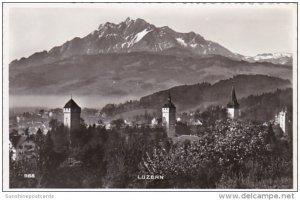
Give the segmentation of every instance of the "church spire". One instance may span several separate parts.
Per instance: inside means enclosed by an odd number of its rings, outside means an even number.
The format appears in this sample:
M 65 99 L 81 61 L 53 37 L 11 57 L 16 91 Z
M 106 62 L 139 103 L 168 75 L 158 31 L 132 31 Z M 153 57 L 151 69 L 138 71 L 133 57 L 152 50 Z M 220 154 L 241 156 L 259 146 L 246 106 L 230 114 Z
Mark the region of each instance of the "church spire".
M 237 103 L 237 100 L 235 91 L 234 82 L 232 85 L 231 99 L 232 102 Z
M 166 108 L 176 108 L 174 104 L 172 102 L 171 94 L 169 90 L 168 95 L 168 100 L 166 104 L 165 103 L 163 107 Z
M 232 85 L 231 96 L 230 101 L 227 106 L 230 107 L 235 108 L 239 108 L 239 103 L 238 103 L 235 90 L 234 81 L 232 81 Z
M 169 90 L 168 95 L 168 102 L 171 102 L 171 92 Z

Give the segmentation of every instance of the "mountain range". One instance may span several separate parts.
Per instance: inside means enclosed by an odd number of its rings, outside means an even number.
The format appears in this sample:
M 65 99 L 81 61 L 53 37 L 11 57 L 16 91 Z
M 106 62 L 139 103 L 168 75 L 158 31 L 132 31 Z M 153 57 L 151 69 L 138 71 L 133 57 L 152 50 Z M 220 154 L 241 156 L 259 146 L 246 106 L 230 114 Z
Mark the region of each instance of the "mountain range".
M 184 52 L 185 55 L 220 55 L 234 59 L 259 62 L 264 61 L 272 62 L 273 58 L 275 64 L 285 64 L 292 59 L 292 55 L 288 53 L 273 53 L 259 54 L 253 57 L 240 55 L 241 54 L 234 53 L 217 43 L 205 39 L 199 34 L 193 32 L 185 33 L 180 33 L 173 30 L 167 26 L 161 27 L 157 27 L 139 18 L 135 20 L 128 18 L 126 20 L 118 24 L 108 22 L 99 26 L 98 29 L 82 38 L 76 37 L 60 46 L 52 48 L 50 51 L 44 51 L 36 53 L 26 58 L 22 58 L 19 60 L 15 60 L 10 64 L 32 65 L 49 63 L 72 56 L 79 55 L 95 55 L 103 53 L 117 53 L 140 52 L 165 52 L 180 53 Z M 275 60 L 283 58 L 280 63 Z
M 282 53 L 276 52 L 278 53 L 271 53 L 257 54 L 257 55 L 252 57 L 248 56 L 244 56 L 243 60 L 245 60 L 251 62 L 268 62 L 276 64 L 287 65 L 288 65 L 292 66 L 293 62 L 292 55 L 291 53 Z
M 178 85 L 199 83 L 204 81 L 212 83 L 240 74 L 263 74 L 278 77 L 292 81 L 292 56 L 285 54 L 265 54 L 254 57 L 249 57 L 234 53 L 216 42 L 207 40 L 199 34 L 193 32 L 185 33 L 179 33 L 166 26 L 158 27 L 141 19 L 127 19 L 119 24 L 109 23 L 101 24 L 98 29 L 82 38 L 77 37 L 47 51 L 38 52 L 28 57 L 12 61 L 9 66 L 10 95 L 62 95 L 71 93 L 81 95 L 124 96 L 134 96 L 138 97 Z
M 55 47 L 50 50 L 36 53 L 26 59 L 25 58 L 13 61 L 12 64 L 32 65 L 49 63 L 72 56 L 79 55 L 94 55 L 106 53 L 149 52 L 160 52 L 171 49 L 183 50 L 189 54 L 202 55 L 207 55 L 211 54 L 220 55 L 233 58 L 240 58 L 239 54 L 235 54 L 218 44 L 210 41 L 205 40 L 202 36 L 193 32 L 185 33 L 179 33 L 166 26 L 158 28 L 142 19 L 133 20 L 128 18 L 126 20 L 118 24 L 108 22 L 99 26 L 98 29 L 82 38 L 75 37 L 74 39 L 66 42 L 61 46 Z

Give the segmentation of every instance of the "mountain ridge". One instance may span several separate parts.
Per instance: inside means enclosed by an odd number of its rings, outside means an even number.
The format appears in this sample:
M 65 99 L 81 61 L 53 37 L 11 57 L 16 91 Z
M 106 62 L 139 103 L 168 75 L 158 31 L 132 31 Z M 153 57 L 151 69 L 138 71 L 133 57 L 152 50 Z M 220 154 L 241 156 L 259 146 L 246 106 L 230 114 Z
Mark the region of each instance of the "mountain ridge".
M 138 18 L 135 20 L 128 18 L 124 21 L 117 24 L 108 22 L 99 26 L 97 30 L 94 31 L 82 38 L 76 37 L 59 46 L 54 47 L 48 51 L 37 52 L 26 58 L 17 59 L 12 61 L 10 65 L 46 64 L 67 57 L 77 55 L 84 55 L 82 54 L 90 55 L 102 53 L 123 52 L 138 52 L 142 51 L 155 52 L 161 52 L 170 48 L 175 47 L 191 51 L 196 55 L 207 55 L 212 54 L 221 55 L 240 60 L 241 56 L 238 54 L 233 53 L 226 48 L 217 43 L 204 39 L 201 35 L 194 32 L 183 33 L 177 32 L 167 26 L 157 27 L 149 23 L 142 19 Z
M 114 97 L 139 98 L 147 94 L 173 87 L 178 85 L 193 84 L 200 82 L 214 83 L 222 79 L 226 79 L 239 74 L 261 74 L 292 80 L 292 67 L 288 65 L 265 62 L 244 60 L 242 55 L 233 53 L 221 45 L 205 39 L 201 35 L 194 32 L 182 33 L 177 32 L 166 26 L 157 27 L 141 19 L 133 20 L 129 18 L 119 24 L 109 23 L 102 24 L 94 31 L 82 38 L 76 37 L 60 46 L 53 47 L 51 50 L 34 53 L 30 57 L 12 61 L 9 66 L 9 93 L 14 96 L 23 95 L 61 95 L 70 94 L 87 96 L 92 95 L 100 95 L 104 98 Z
M 292 65 L 292 54 L 286 53 L 278 57 L 279 53 L 265 53 L 254 56 L 244 56 L 240 54 L 232 52 L 218 43 L 207 40 L 202 36 L 192 31 L 185 33 L 175 31 L 167 26 L 158 27 L 145 21 L 145 20 L 138 18 L 135 20 L 128 18 L 124 21 L 123 21 L 118 24 L 107 22 L 104 24 L 100 24 L 98 28 L 84 37 L 76 37 L 58 46 L 56 46 L 47 51 L 46 50 L 34 53 L 26 58 L 25 57 L 13 60 L 10 64 L 12 65 L 45 64 L 74 55 L 90 55 L 102 53 L 143 52 L 141 51 L 156 52 L 163 52 L 173 48 L 179 48 L 187 54 L 191 56 L 216 55 L 220 55 L 238 60 L 244 60 L 250 62 L 270 62 L 275 64 Z M 268 55 L 268 57 L 263 56 Z
M 270 63 L 249 63 L 245 61 L 238 61 L 232 60 L 226 57 L 212 55 L 204 57 L 182 57 L 174 55 L 162 55 L 154 53 L 142 52 L 132 52 L 130 53 L 116 53 L 93 55 L 86 55 L 69 57 L 52 63 L 21 68 L 17 67 L 10 67 L 9 79 L 10 81 L 10 94 L 63 94 L 67 93 L 91 95 L 96 94 L 105 96 L 116 95 L 131 95 L 142 96 L 146 94 L 165 89 L 178 85 L 187 84 L 193 84 L 199 82 L 215 82 L 221 79 L 225 79 L 238 74 L 263 74 L 282 78 L 292 80 L 292 70 L 289 66 L 277 65 Z
M 140 109 L 155 109 L 159 112 L 162 106 L 167 100 L 169 94 L 171 94 L 173 102 L 177 108 L 177 112 L 200 109 L 204 110 L 207 106 L 214 105 L 221 105 L 226 106 L 230 99 L 232 84 L 234 82 L 237 98 L 242 99 L 251 95 L 259 95 L 264 93 L 276 91 L 278 89 L 291 88 L 291 81 L 264 75 L 238 75 L 228 79 L 221 80 L 213 84 L 203 82 L 191 85 L 180 85 L 164 90 L 159 91 L 142 97 L 136 101 L 128 101 L 124 103 L 116 104 L 108 104 L 102 108 L 102 114 L 109 115 L 123 114 L 121 113 Z
M 292 66 L 293 64 L 293 54 L 285 52 L 276 52 L 274 53 L 266 53 L 258 54 L 255 56 L 244 56 L 243 60 L 245 60 L 249 62 L 269 62 L 275 64 L 288 65 Z

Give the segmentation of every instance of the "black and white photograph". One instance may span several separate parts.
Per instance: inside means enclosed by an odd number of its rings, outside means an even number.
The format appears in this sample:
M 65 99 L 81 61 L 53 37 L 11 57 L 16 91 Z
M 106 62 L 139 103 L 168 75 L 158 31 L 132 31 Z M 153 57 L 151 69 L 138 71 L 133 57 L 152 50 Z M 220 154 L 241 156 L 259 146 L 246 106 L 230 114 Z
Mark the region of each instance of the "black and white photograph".
M 2 69 L 3 77 L 3 131 L 2 135 L 3 189 L 7 191 L 48 191 L 74 191 L 84 189 L 94 191 L 124 190 L 129 191 L 178 191 L 275 190 L 292 191 L 298 189 L 297 87 L 297 3 L 114 3 L 37 3 L 3 3 L 3 64 Z

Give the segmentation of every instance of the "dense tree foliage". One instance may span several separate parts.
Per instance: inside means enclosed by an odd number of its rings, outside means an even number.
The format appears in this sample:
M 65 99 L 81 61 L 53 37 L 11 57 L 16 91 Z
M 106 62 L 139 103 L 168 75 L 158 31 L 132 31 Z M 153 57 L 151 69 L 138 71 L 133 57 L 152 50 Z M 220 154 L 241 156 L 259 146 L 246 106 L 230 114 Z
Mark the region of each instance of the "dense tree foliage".
M 136 109 L 142 108 L 144 107 L 140 105 L 138 101 L 134 101 L 130 100 L 131 101 L 126 101 L 125 103 L 115 104 L 108 104 L 103 107 L 101 111 L 102 116 L 103 115 L 106 115 L 106 117 L 111 117 L 123 112 L 124 112 Z
M 152 153 L 147 154 L 140 166 L 140 174 L 162 175 L 165 180 L 148 180 L 142 184 L 143 187 L 164 188 L 214 188 L 219 184 L 225 184 L 227 177 L 234 177 L 235 182 L 231 187 L 236 188 L 249 186 L 241 184 L 242 180 L 248 179 L 254 182 L 272 177 L 288 177 L 292 180 L 292 163 L 291 150 L 288 146 L 284 147 L 278 143 L 278 149 L 270 147 L 270 132 L 267 127 L 261 125 L 250 123 L 246 123 L 239 121 L 223 120 L 217 121 L 212 132 L 204 136 L 199 138 L 199 141 L 194 143 L 186 142 L 182 144 L 176 144 L 168 151 L 163 147 L 154 149 Z
M 269 120 L 274 119 L 275 114 L 276 114 L 283 109 L 287 108 L 289 120 L 292 120 L 293 102 L 293 95 L 292 88 L 290 88 L 283 90 L 279 90 L 279 89 L 272 93 L 266 93 L 259 95 L 251 95 L 246 98 L 241 99 L 240 103 L 242 110 L 242 118 L 264 122 Z
M 11 187 L 80 188 L 254 188 L 258 186 L 262 188 L 274 187 L 291 188 L 292 184 L 292 146 L 290 142 L 275 135 L 271 125 L 265 126 L 257 122 L 233 120 L 228 119 L 224 107 L 213 106 L 203 112 L 197 111 L 193 117 L 202 122 L 201 128 L 191 130 L 187 124 L 181 122 L 177 124 L 176 131 L 186 134 L 194 132 L 199 138 L 194 142 L 189 140 L 175 143 L 168 139 L 164 129 L 160 127 L 151 128 L 146 126 L 135 126 L 131 127 L 124 125 L 124 120 L 118 119 L 112 122 L 113 127 L 110 131 L 102 126 L 87 126 L 83 123 L 77 131 L 72 133 L 70 142 L 68 132 L 62 124 L 56 120 L 50 121 L 51 130 L 44 136 L 40 129 L 33 137 L 37 146 L 36 181 L 30 183 L 19 176 L 24 168 L 25 164 L 11 161 L 10 166 Z M 143 175 L 161 175 L 164 179 L 149 180 L 137 178 Z M 262 181 L 271 180 L 273 184 L 267 185 Z M 285 184 L 280 185 L 280 179 L 287 180 Z M 15 130 L 10 136 L 16 135 Z
M 67 153 L 66 149 L 67 141 L 67 137 L 65 133 L 64 127 L 61 123 L 56 120 L 51 120 L 49 123 L 51 127 L 51 131 L 49 131 L 45 136 L 39 128 L 35 135 L 26 135 L 28 139 L 33 140 L 36 145 L 35 149 L 35 153 L 33 158 L 23 158 L 22 160 L 14 161 L 11 160 L 10 166 L 11 178 L 12 181 L 10 183 L 11 187 L 33 187 L 32 184 L 36 185 L 34 187 L 45 187 L 45 182 L 49 177 L 53 176 L 54 171 L 59 165 L 66 157 Z M 34 183 L 33 183 L 31 179 L 24 179 L 24 173 L 29 171 L 35 174 L 36 179 Z

